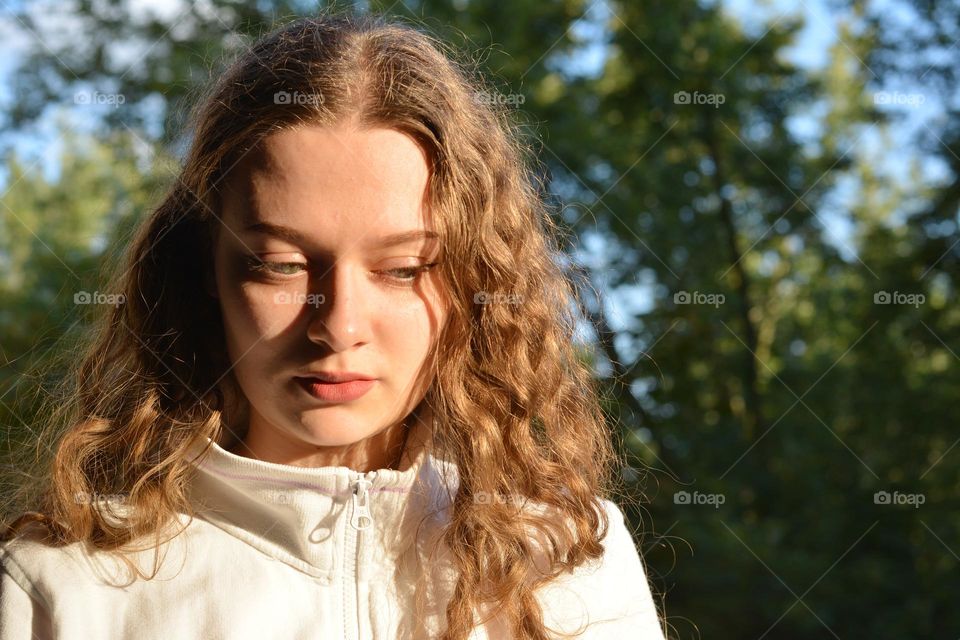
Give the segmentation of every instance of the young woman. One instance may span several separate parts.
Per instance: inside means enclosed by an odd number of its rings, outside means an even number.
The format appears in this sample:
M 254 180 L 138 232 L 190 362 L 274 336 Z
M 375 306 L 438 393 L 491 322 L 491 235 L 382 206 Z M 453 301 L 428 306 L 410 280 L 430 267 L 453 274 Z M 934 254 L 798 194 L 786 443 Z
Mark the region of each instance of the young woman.
M 263 38 L 222 76 L 194 112 L 192 147 L 167 197 L 141 225 L 113 282 L 126 301 L 108 312 L 71 378 L 72 401 L 63 405 L 58 428 L 40 439 L 53 450 L 48 481 L 27 511 L 9 519 L 3 543 L 0 618 L 2 639 L 337 638 L 664 638 L 643 567 L 620 508 L 610 500 L 616 457 L 591 378 L 575 349 L 576 297 L 563 272 L 554 228 L 506 116 L 478 96 L 484 87 L 423 33 L 371 17 L 328 16 L 295 22 Z

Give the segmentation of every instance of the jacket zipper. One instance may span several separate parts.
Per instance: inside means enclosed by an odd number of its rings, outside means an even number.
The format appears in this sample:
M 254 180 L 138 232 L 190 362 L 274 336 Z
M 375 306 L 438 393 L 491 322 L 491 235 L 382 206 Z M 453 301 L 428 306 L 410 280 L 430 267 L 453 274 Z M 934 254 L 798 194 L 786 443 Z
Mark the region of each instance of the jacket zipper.
M 361 532 L 371 526 L 373 522 L 368 503 L 369 499 L 368 489 L 377 475 L 377 471 L 370 471 L 354 479 L 352 483 L 353 490 L 351 498 L 352 504 L 350 516 L 350 525 L 347 529 L 347 552 L 344 556 L 344 602 L 348 603 L 344 613 L 345 619 L 344 632 L 346 640 L 360 640 L 360 612 L 358 604 L 359 594 L 359 575 Z

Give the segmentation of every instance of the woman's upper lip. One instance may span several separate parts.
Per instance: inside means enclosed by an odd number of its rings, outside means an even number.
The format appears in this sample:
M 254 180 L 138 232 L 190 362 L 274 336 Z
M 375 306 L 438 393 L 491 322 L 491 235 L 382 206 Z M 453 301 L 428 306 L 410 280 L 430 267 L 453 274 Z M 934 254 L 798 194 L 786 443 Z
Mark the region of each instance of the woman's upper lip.
M 359 373 L 343 371 L 313 371 L 297 377 L 310 378 L 314 378 L 331 383 L 338 383 L 356 380 L 374 380 L 374 377 Z

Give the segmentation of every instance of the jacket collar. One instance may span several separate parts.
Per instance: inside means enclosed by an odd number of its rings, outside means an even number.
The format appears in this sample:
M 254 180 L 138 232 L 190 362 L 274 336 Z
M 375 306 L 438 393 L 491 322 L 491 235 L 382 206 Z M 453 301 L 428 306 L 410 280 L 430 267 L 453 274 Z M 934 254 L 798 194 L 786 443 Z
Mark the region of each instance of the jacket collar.
M 458 482 L 457 466 L 434 457 L 423 438 L 424 428 L 418 421 L 410 440 L 417 443 L 407 466 L 400 469 L 383 469 L 362 473 L 343 466 L 309 468 L 261 461 L 233 454 L 209 438 L 195 448 L 190 460 L 195 470 L 188 489 L 195 515 L 274 558 L 329 584 L 339 573 L 366 579 L 394 569 L 399 557 L 414 543 L 420 522 L 432 523 L 435 529 L 446 520 Z

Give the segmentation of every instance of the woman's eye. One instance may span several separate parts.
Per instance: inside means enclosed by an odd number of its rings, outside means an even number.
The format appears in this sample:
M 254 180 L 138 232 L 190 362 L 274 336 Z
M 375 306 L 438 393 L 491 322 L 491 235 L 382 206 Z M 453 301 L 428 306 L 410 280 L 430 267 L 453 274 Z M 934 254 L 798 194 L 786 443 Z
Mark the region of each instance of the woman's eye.
M 301 262 L 287 262 L 265 261 L 255 256 L 245 256 L 245 262 L 247 270 L 252 273 L 268 275 L 292 276 L 308 269 L 308 264 Z M 385 275 L 379 276 L 393 284 L 412 285 L 421 274 L 434 267 L 438 263 L 429 263 L 408 267 L 403 267 L 377 272 Z
M 246 264 L 249 271 L 256 273 L 279 274 L 280 275 L 294 275 L 300 271 L 297 270 L 306 268 L 307 264 L 299 262 L 280 262 L 264 261 L 254 256 L 245 258 Z
M 427 264 L 408 267 L 404 267 L 387 270 L 384 273 L 390 274 L 391 279 L 405 283 L 413 283 L 419 275 L 427 271 L 436 265 L 436 263 L 431 263 Z

